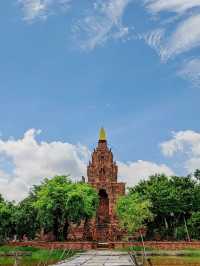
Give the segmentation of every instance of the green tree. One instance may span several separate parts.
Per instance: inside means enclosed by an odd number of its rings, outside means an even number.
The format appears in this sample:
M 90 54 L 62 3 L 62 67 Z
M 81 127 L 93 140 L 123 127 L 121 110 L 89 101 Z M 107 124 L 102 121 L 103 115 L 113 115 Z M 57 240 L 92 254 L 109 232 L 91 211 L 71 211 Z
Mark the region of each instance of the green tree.
M 4 200 L 1 194 L 0 195 L 0 202 L 1 204 Z
M 78 184 L 74 184 L 72 189 L 69 194 L 69 197 L 67 202 L 68 212 L 68 218 L 70 222 L 78 224 L 83 220 L 87 221 L 87 220 L 91 218 L 95 215 L 98 203 L 98 196 L 96 191 L 88 185 L 84 183 L 76 183 Z
M 3 200 L 1 200 L 0 205 L 0 241 L 4 241 L 11 237 L 12 237 L 14 229 L 13 216 L 13 215 L 15 208 L 13 204 Z
M 37 214 L 38 214 L 37 210 L 34 205 L 36 199 L 35 195 L 31 192 L 28 197 L 23 200 L 16 206 L 15 211 L 13 215 L 14 219 L 16 233 L 19 239 L 22 239 L 25 234 L 29 239 L 34 239 L 39 228 L 39 223 L 37 219 Z
M 200 181 L 200 169 L 196 169 L 194 173 L 194 177 L 199 181 Z
M 117 201 L 116 210 L 121 226 L 125 229 L 131 234 L 135 233 L 135 232 L 144 227 L 147 221 L 151 221 L 153 219 L 153 215 L 151 211 L 150 212 L 151 203 L 149 200 L 145 200 L 140 197 L 139 194 L 135 193 L 134 194 L 130 194 L 122 197 Z
M 193 212 L 188 222 L 188 224 L 190 232 L 191 237 L 195 239 L 200 239 L 200 211 L 196 212 Z
M 138 185 L 130 189 L 130 193 L 139 193 L 140 196 L 150 200 L 152 203 L 151 211 L 153 212 L 155 218 L 154 221 L 148 224 L 148 237 L 153 237 L 157 231 L 161 238 L 177 238 L 177 231 L 180 226 L 185 226 L 185 236 L 187 233 L 186 226 L 186 220 L 190 218 L 192 211 L 198 210 L 200 205 L 196 204 L 200 201 L 200 188 L 198 184 L 191 176 L 183 177 L 179 177 L 175 176 L 171 177 L 168 177 L 164 175 L 154 175 L 156 176 L 151 176 L 148 180 L 140 182 Z
M 46 179 L 42 184 L 38 190 L 36 194 L 36 201 L 34 205 L 38 212 L 38 218 L 40 222 L 40 226 L 47 232 L 53 231 L 56 240 L 63 240 L 67 238 L 68 228 L 71 222 L 76 224 L 80 224 L 81 220 L 91 218 L 95 213 L 98 201 L 98 196 L 95 190 L 86 184 L 80 183 L 73 184 L 68 176 L 56 176 L 52 179 Z

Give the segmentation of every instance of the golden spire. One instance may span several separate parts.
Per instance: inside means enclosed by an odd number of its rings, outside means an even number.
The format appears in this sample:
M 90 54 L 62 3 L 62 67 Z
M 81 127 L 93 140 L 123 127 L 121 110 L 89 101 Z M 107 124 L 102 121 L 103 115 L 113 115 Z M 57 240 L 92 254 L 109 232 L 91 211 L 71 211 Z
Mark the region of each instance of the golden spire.
M 106 141 L 106 133 L 104 128 L 102 127 L 100 130 L 99 136 L 99 140 L 102 141 Z

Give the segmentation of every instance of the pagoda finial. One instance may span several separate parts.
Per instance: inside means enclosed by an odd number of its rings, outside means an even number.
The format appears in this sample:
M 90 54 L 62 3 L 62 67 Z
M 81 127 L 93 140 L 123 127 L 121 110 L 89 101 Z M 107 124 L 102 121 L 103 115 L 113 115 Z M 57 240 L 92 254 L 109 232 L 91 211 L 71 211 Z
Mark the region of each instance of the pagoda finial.
M 102 127 L 100 130 L 99 136 L 99 140 L 102 141 L 106 141 L 106 133 L 104 128 Z

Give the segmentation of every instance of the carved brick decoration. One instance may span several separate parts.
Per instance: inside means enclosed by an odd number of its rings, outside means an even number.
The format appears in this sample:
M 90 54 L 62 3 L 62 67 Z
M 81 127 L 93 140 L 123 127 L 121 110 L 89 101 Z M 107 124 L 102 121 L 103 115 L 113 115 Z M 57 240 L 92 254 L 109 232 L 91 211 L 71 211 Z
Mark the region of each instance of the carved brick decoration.
M 118 183 L 117 180 L 118 168 L 115 161 L 113 159 L 113 155 L 112 150 L 108 148 L 105 131 L 101 129 L 97 148 L 93 152 L 92 157 L 87 169 L 88 183 L 98 191 L 99 195 L 99 206 L 96 219 L 90 222 L 90 230 L 93 231 L 87 234 L 92 236 L 92 240 L 101 241 L 113 241 L 120 240 L 123 234 L 119 227 L 115 212 L 116 200 L 121 196 L 125 194 L 125 183 Z

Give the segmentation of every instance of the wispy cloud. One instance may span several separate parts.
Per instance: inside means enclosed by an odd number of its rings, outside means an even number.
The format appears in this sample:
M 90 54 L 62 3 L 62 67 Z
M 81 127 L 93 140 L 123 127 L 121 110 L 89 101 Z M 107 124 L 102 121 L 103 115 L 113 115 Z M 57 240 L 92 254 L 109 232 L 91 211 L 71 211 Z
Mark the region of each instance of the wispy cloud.
M 194 48 L 198 46 L 200 46 L 200 26 L 199 28 L 200 22 L 200 14 L 196 15 L 193 15 L 178 24 L 175 30 L 171 35 L 168 40 L 166 44 L 166 46 L 162 53 L 162 57 L 167 59 L 176 55 L 189 51 Z
M 18 0 L 18 2 L 22 9 L 24 15 L 23 18 L 25 20 L 31 22 L 37 19 L 44 20 L 50 15 L 56 12 L 54 11 L 59 8 L 59 9 L 68 8 L 70 3 L 73 0 Z
M 195 7 L 200 7 L 200 0 L 146 0 L 145 2 L 146 6 L 151 12 L 156 13 L 166 11 L 178 13 L 183 13 L 186 11 Z
M 19 0 L 19 4 L 21 5 L 24 15 L 24 20 L 28 20 L 31 21 L 35 19 L 36 18 L 45 19 L 47 15 L 46 12 L 47 12 L 48 4 L 46 1 L 34 0 Z
M 137 38 L 142 39 L 152 48 L 162 57 L 163 49 L 163 47 L 162 43 L 164 38 L 165 30 L 164 28 L 157 28 L 159 29 L 152 30 L 148 32 L 143 34 L 138 34 L 139 37 Z
M 200 80 L 199 71 L 200 61 L 199 57 L 191 60 L 187 53 L 190 53 L 196 48 L 200 46 L 200 0 L 144 0 L 144 4 L 145 8 L 149 11 L 148 16 L 152 17 L 156 16 L 155 28 L 142 35 L 142 36 L 146 43 L 156 51 L 160 57 L 162 62 L 166 62 L 179 56 L 180 55 L 184 55 L 185 58 L 182 62 L 181 69 L 177 70 L 179 76 L 191 80 L 194 86 L 200 86 Z
M 145 3 L 145 8 L 150 11 L 152 15 L 163 13 L 167 14 L 168 20 L 167 18 L 168 23 L 165 24 L 162 16 L 157 18 L 156 25 L 160 25 L 158 29 L 151 30 L 149 35 L 146 35 L 146 42 L 158 52 L 162 60 L 166 61 L 180 54 L 185 53 L 200 45 L 200 9 L 197 7 L 200 7 L 200 0 L 168 0 L 170 1 L 162 0 L 146 0 Z M 162 25 L 162 35 L 159 35 L 161 25 Z M 176 19 L 168 19 L 174 16 L 177 15 Z M 164 30 L 166 34 L 163 34 Z M 153 39 L 153 45 L 151 44 Z M 192 9 L 195 8 L 195 10 Z
M 181 55 L 185 55 L 185 59 L 183 62 L 182 73 L 181 77 L 185 75 L 185 77 L 190 78 L 195 85 L 199 87 L 199 75 L 197 65 L 200 59 L 190 62 L 187 58 L 188 53 L 193 51 L 193 49 L 200 46 L 200 0 L 144 0 L 140 1 L 130 0 L 93 0 L 89 3 L 90 7 L 81 11 L 82 16 L 75 19 L 72 28 L 72 38 L 75 44 L 84 51 L 90 51 L 105 44 L 108 40 L 121 40 L 142 39 L 153 49 L 157 52 L 162 62 L 166 62 Z M 24 20 L 31 22 L 37 20 L 46 20 L 50 15 L 55 14 L 62 9 L 71 6 L 73 0 L 17 0 L 23 10 Z M 134 25 L 125 25 L 124 18 L 127 8 L 131 3 L 142 5 L 146 13 L 146 19 L 151 21 L 151 26 L 142 32 L 138 32 Z M 187 65 L 184 63 L 188 61 Z
M 190 59 L 185 62 L 182 67 L 178 72 L 178 75 L 187 80 L 191 81 L 194 87 L 200 87 L 200 59 L 199 57 L 197 58 Z
M 85 50 L 93 50 L 96 46 L 104 44 L 107 40 L 112 39 L 123 39 L 127 37 L 129 33 L 129 28 L 123 25 L 122 19 L 126 8 L 132 0 L 102 0 L 100 1 L 95 1 L 92 10 L 89 11 L 89 14 L 85 15 L 82 19 L 79 19 L 76 23 L 73 28 L 73 33 L 80 47 Z

